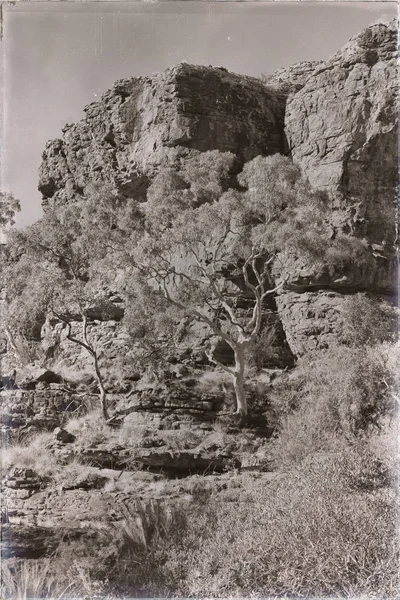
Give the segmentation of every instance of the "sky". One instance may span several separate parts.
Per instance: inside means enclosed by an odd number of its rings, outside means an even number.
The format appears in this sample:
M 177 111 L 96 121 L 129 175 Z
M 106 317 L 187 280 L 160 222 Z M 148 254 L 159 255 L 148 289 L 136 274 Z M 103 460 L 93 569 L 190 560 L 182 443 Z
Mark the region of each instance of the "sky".
M 38 170 L 46 140 L 61 137 L 61 127 L 84 118 L 83 107 L 98 98 L 119 78 L 153 74 L 182 61 L 199 64 L 222 66 L 234 72 L 256 76 L 304 60 L 325 60 L 363 28 L 380 20 L 387 21 L 396 15 L 396 2 L 368 2 L 196 2 L 32 2 L 3 5 L 3 126 L 1 153 L 1 189 L 11 191 L 21 200 L 22 210 L 16 223 L 20 227 L 26 226 L 41 217 L 41 196 L 37 190 Z

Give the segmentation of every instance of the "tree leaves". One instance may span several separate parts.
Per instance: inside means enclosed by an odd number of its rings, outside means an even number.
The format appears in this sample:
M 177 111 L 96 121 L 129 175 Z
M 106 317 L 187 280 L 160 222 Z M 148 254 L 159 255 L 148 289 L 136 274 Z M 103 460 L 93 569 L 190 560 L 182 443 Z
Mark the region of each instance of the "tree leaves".
M 20 201 L 10 192 L 1 191 L 0 194 L 0 227 L 2 228 L 14 225 L 15 221 L 15 214 L 21 210 Z

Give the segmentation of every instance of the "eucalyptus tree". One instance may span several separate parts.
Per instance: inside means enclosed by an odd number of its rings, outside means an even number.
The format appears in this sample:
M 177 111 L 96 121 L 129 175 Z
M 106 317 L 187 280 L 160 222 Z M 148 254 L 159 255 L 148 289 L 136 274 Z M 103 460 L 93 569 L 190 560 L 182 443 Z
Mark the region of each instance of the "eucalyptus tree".
M 245 389 L 246 363 L 245 359 L 246 349 L 260 333 L 264 303 L 267 297 L 275 295 L 286 283 L 285 276 L 276 277 L 282 251 L 290 245 L 293 252 L 304 253 L 307 245 L 300 242 L 312 227 L 316 232 L 323 222 L 325 210 L 325 196 L 312 191 L 308 183 L 301 176 L 300 170 L 286 158 L 276 155 L 268 158 L 258 157 L 246 165 L 238 178 L 242 190 L 230 190 L 201 205 L 189 204 L 171 218 L 170 197 L 159 198 L 157 206 L 149 204 L 146 219 L 145 232 L 135 249 L 132 260 L 150 319 L 152 307 L 174 309 L 177 318 L 188 317 L 202 322 L 217 336 L 230 346 L 234 355 L 234 365 L 230 366 L 221 363 L 208 351 L 208 359 L 231 374 L 236 397 L 237 413 L 244 417 L 248 411 Z M 252 303 L 251 315 L 244 317 L 237 308 L 239 298 L 245 292 Z M 159 218 L 167 214 L 167 219 Z
M 106 392 L 100 359 L 103 349 L 98 341 L 93 340 L 90 333 L 91 309 L 95 306 L 104 313 L 110 308 L 101 293 L 108 276 L 101 263 L 113 242 L 113 215 L 116 211 L 104 209 L 104 203 L 97 198 L 96 211 L 89 211 L 96 204 L 93 195 L 88 201 L 88 206 L 84 209 L 81 202 L 70 203 L 53 209 L 48 209 L 42 219 L 22 232 L 18 232 L 11 237 L 9 253 L 13 256 L 3 274 L 5 282 L 5 320 L 6 332 L 11 342 L 18 336 L 28 337 L 37 336 L 41 326 L 47 317 L 62 324 L 67 339 L 85 350 L 91 357 L 99 391 L 99 399 L 104 418 L 109 419 Z M 103 193 L 111 206 L 113 199 L 111 193 Z M 78 332 L 75 323 L 80 323 Z

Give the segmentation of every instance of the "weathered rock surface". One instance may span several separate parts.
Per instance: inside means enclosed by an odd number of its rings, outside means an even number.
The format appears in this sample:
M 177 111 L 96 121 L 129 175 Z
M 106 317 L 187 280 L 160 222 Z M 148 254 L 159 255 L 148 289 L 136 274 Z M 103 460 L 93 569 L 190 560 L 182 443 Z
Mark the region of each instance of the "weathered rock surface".
M 291 154 L 295 162 L 299 163 L 313 184 L 340 192 L 354 207 L 353 219 L 357 232 L 367 237 L 371 242 L 391 244 L 393 240 L 393 220 L 387 219 L 387 212 L 393 204 L 397 172 L 398 85 L 397 50 L 397 29 L 394 24 L 390 26 L 379 24 L 365 30 L 353 38 L 327 62 L 319 65 L 308 77 L 303 88 L 290 98 L 286 107 L 285 128 Z
M 283 126 L 284 104 L 273 91 L 268 90 L 259 80 L 230 73 L 224 69 L 191 65 L 183 63 L 152 77 L 131 78 L 117 81 L 112 89 L 105 93 L 100 100 L 85 107 L 86 119 L 77 124 L 64 126 L 63 138 L 49 142 L 44 152 L 40 175 L 39 190 L 43 193 L 44 207 L 50 197 L 56 202 L 70 199 L 84 193 L 86 186 L 95 183 L 110 183 L 121 195 L 143 198 L 149 180 L 160 166 L 176 165 L 194 152 L 216 149 L 233 152 L 244 162 L 260 154 L 272 154 L 283 151 Z
M 287 67 L 279 69 L 270 74 L 263 76 L 263 80 L 267 86 L 271 86 L 277 88 L 283 95 L 288 95 L 301 89 L 306 83 L 310 75 L 319 67 L 323 64 L 323 61 L 303 61 Z
M 310 74 L 303 88 L 289 99 L 286 109 L 285 130 L 293 160 L 300 165 L 308 178 L 315 186 L 335 192 L 341 205 L 348 209 L 348 228 L 354 234 L 382 247 L 380 254 L 393 251 L 394 235 L 396 187 L 398 181 L 397 152 L 399 99 L 398 95 L 397 30 L 394 24 L 389 26 L 381 24 L 372 26 L 350 40 L 348 44 Z M 395 282 L 384 277 L 381 282 L 381 287 L 393 286 Z
M 324 347 L 340 335 L 340 321 L 337 317 L 340 292 L 371 291 L 395 296 L 397 292 L 396 223 L 396 200 L 398 181 L 398 154 L 399 74 L 397 60 L 397 24 L 393 21 L 388 25 L 378 24 L 370 27 L 353 38 L 327 62 L 320 63 L 301 80 L 299 90 L 288 97 L 285 116 L 285 131 L 291 156 L 313 184 L 334 194 L 337 208 L 341 208 L 341 230 L 364 240 L 370 251 L 372 263 L 368 269 L 363 269 L 355 262 L 343 277 L 321 277 L 320 273 L 311 272 L 309 278 L 294 268 L 290 280 L 303 294 L 296 294 L 292 291 L 280 294 L 277 303 L 291 349 L 298 356 L 317 346 Z M 332 288 L 336 293 L 314 292 L 318 288 Z M 323 326 L 319 315 L 322 308 L 325 312 Z
M 326 62 L 304 62 L 277 71 L 266 79 L 265 85 L 256 79 L 229 73 L 225 69 L 181 64 L 155 76 L 120 80 L 97 102 L 86 107 L 86 118 L 79 123 L 64 127 L 62 139 L 49 142 L 43 155 L 39 186 L 45 202 L 62 202 L 81 196 L 84 203 L 85 188 L 94 183 L 107 183 L 120 193 L 144 200 L 148 183 L 160 167 L 173 166 L 178 169 L 194 153 L 215 149 L 233 152 L 241 163 L 259 154 L 265 155 L 288 152 L 314 185 L 333 193 L 338 214 L 337 229 L 364 240 L 371 256 L 372 266 L 362 269 L 355 263 L 346 273 L 329 275 L 311 269 L 308 277 L 301 265 L 289 265 L 291 290 L 282 293 L 277 303 L 279 316 L 293 353 L 300 354 L 314 348 L 319 324 L 307 316 L 307 327 L 300 326 L 288 317 L 296 292 L 304 295 L 294 301 L 308 306 L 307 313 L 319 314 L 321 298 L 329 304 L 324 331 L 329 332 L 320 343 L 324 346 L 339 335 L 335 296 L 316 294 L 319 289 L 348 292 L 367 291 L 388 294 L 395 293 L 397 282 L 394 248 L 396 233 L 395 197 L 398 180 L 397 158 L 398 108 L 397 24 L 375 25 L 361 32 Z M 218 350 L 225 361 L 230 359 L 222 345 Z M 77 362 L 88 361 L 83 352 Z M 304 313 L 295 308 L 296 316 Z
M 63 384 L 42 384 L 33 390 L 12 390 L 0 392 L 1 412 L 1 435 L 3 440 L 8 442 L 17 437 L 20 441 L 24 435 L 45 430 L 51 431 L 58 427 L 73 413 L 77 415 L 80 409 L 85 409 L 96 401 L 96 397 L 88 393 L 82 394 L 74 390 L 67 390 Z

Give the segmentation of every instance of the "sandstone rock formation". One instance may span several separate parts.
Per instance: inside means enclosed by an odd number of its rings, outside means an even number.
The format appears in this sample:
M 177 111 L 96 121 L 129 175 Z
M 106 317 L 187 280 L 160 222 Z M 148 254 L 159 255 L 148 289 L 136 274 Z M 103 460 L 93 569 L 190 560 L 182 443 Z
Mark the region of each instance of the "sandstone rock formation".
M 338 229 L 364 240 L 373 258 L 373 265 L 364 270 L 354 264 L 344 275 L 329 277 L 295 264 L 289 265 L 291 289 L 277 299 L 278 312 L 292 352 L 298 356 L 317 346 L 324 346 L 340 333 L 341 292 L 370 291 L 388 296 L 395 294 L 397 282 L 394 247 L 396 240 L 396 218 L 398 103 L 397 36 L 396 22 L 374 25 L 353 38 L 327 62 L 303 63 L 276 72 L 266 79 L 266 86 L 256 79 L 229 73 L 225 69 L 181 64 L 153 77 L 132 78 L 119 81 L 96 102 L 86 107 L 86 118 L 78 124 L 65 126 L 62 138 L 48 143 L 43 154 L 39 187 L 43 195 L 43 204 L 63 202 L 84 194 L 87 186 L 97 182 L 111 184 L 119 193 L 145 200 L 146 186 L 160 167 L 178 166 L 194 153 L 214 149 L 233 152 L 241 163 L 259 154 L 288 153 L 314 185 L 333 193 L 338 221 L 333 223 Z M 305 312 L 320 316 L 307 318 L 307 327 L 299 326 L 299 317 Z M 330 332 L 321 342 L 314 337 L 321 331 Z M 327 305 L 323 317 L 319 305 Z
M 337 204 L 346 214 L 340 225 L 344 231 L 367 241 L 374 259 L 374 267 L 363 272 L 356 263 L 341 281 L 323 281 L 321 287 L 332 289 L 339 293 L 343 287 L 353 291 L 368 291 L 395 296 L 397 291 L 397 258 L 394 251 L 397 240 L 398 130 L 399 107 L 397 51 L 397 24 L 393 20 L 389 25 L 379 24 L 370 27 L 353 38 L 327 62 L 318 64 L 308 75 L 301 89 L 288 98 L 285 115 L 285 134 L 293 161 L 299 164 L 311 183 L 334 194 Z M 319 344 L 327 343 L 328 335 L 316 342 L 321 330 L 334 338 L 340 325 L 340 306 L 343 300 L 338 294 L 328 294 L 324 291 L 316 292 L 312 276 L 308 287 L 300 277 L 298 282 L 302 288 L 300 296 L 290 292 L 278 298 L 278 305 L 282 307 L 281 317 L 294 354 L 301 354 Z M 324 317 L 309 317 L 303 322 L 304 313 L 321 315 L 321 305 L 325 305 Z
M 124 195 L 140 198 L 144 197 L 149 177 L 153 176 L 158 167 L 176 165 L 194 152 L 216 149 L 236 153 L 243 163 L 260 154 L 271 154 L 283 151 L 283 127 L 284 105 L 276 93 L 265 87 L 259 80 L 230 73 L 224 69 L 191 65 L 182 63 L 156 76 L 125 79 L 116 82 L 113 88 L 104 94 L 99 102 L 94 102 L 85 108 L 86 119 L 74 125 L 66 125 L 63 130 L 63 138 L 51 141 L 46 146 L 40 171 L 39 190 L 43 193 L 44 207 L 51 198 L 53 202 L 64 201 L 83 193 L 88 184 L 107 182 Z
M 396 289 L 395 249 L 398 242 L 395 203 L 398 186 L 397 155 L 398 116 L 397 25 L 374 25 L 357 36 L 325 63 L 303 63 L 276 72 L 263 83 L 257 79 L 228 73 L 226 69 L 180 64 L 156 76 L 120 80 L 97 102 L 86 107 L 86 119 L 63 128 L 63 138 L 48 142 L 44 151 L 39 183 L 44 209 L 77 199 L 84 202 L 87 188 L 96 183 L 109 185 L 121 195 L 146 201 L 146 189 L 157 171 L 164 167 L 180 168 L 188 158 L 207 150 L 229 151 L 237 156 L 237 166 L 260 154 L 288 153 L 316 187 L 322 187 L 334 196 L 334 227 L 366 241 L 375 265 L 367 271 L 354 264 L 343 277 L 328 276 L 295 262 L 287 264 L 291 284 L 267 305 L 264 313 L 276 321 L 281 347 L 279 362 L 263 373 L 264 381 L 257 381 L 264 399 L 274 385 L 275 367 L 292 366 L 296 357 L 331 346 L 341 335 L 343 305 L 350 294 L 360 291 L 393 301 Z M 79 477 L 64 478 L 62 486 L 50 486 L 30 468 L 12 470 L 5 479 L 4 543 L 10 556 L 37 557 L 52 549 L 55 530 L 86 534 L 95 520 L 113 521 L 113 509 L 119 502 L 132 502 L 148 493 L 147 482 L 159 482 L 162 473 L 176 476 L 202 472 L 222 472 L 250 460 L 223 440 L 215 440 L 214 421 L 227 431 L 237 433 L 227 414 L 232 394 L 222 377 L 217 382 L 207 375 L 207 362 L 201 347 L 208 334 L 194 325 L 175 355 L 165 353 L 163 380 L 136 374 L 134 365 L 123 376 L 116 359 L 127 355 L 130 346 L 122 326 L 123 306 L 117 294 L 112 300 L 115 308 L 112 320 L 94 309 L 88 331 L 91 340 L 104 350 L 100 360 L 107 364 L 106 382 L 114 416 L 113 426 L 123 424 L 129 435 L 140 437 L 140 432 L 146 432 L 133 457 L 123 441 L 89 440 L 79 447 L 70 433 L 57 430 L 50 444 L 60 463 L 65 464 L 77 455 L 89 470 Z M 80 375 L 85 391 L 40 376 L 24 389 L 2 391 L 3 436 L 11 438 L 16 432 L 65 427 L 64 412 L 79 409 L 82 403 L 96 405 L 96 393 L 90 384 L 91 358 L 66 338 L 64 329 L 48 321 L 41 332 L 47 367 L 67 380 L 71 371 Z M 262 468 L 261 438 L 271 435 L 273 420 L 266 405 L 253 407 L 252 434 L 260 434 L 257 442 L 245 440 L 255 458 L 254 466 Z M 174 498 L 191 496 L 188 489 L 194 483 L 166 482 L 164 493 Z M 196 440 L 174 450 L 162 433 L 186 434 L 197 432 Z M 225 345 L 216 347 L 221 363 L 231 360 Z M 227 487 L 224 474 L 214 478 L 218 493 Z M 81 323 L 72 324 L 73 335 L 80 331 Z M 136 468 L 152 470 L 156 473 L 134 473 Z M 153 486 L 152 497 L 161 489 Z M 249 309 L 242 297 L 244 312 Z M 129 494 L 127 501 L 120 489 Z

